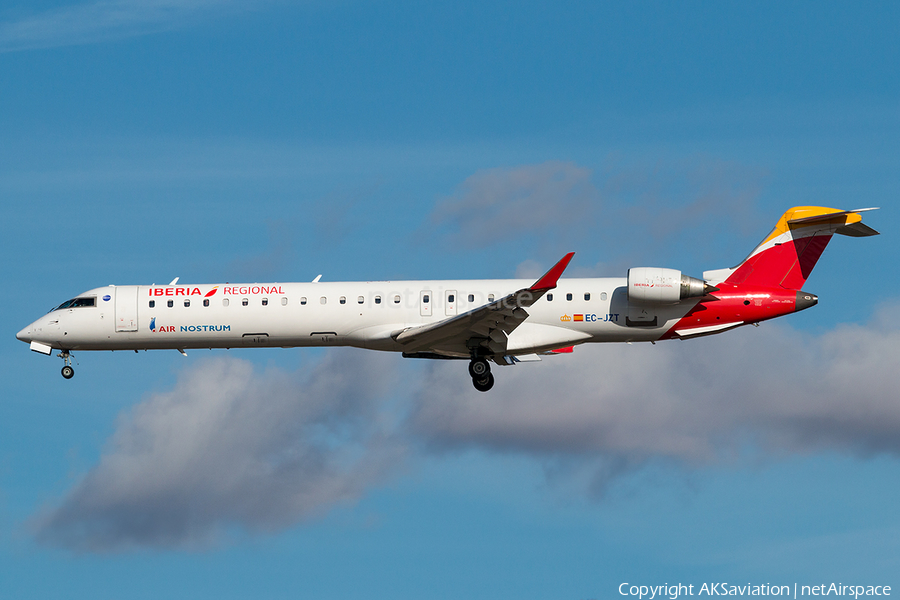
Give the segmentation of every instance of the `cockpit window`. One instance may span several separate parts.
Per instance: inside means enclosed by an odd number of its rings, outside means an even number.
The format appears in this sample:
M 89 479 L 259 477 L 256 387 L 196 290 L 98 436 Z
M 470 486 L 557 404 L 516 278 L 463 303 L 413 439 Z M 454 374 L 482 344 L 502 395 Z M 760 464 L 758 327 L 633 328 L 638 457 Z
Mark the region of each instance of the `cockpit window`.
M 96 297 L 85 297 L 83 298 L 77 298 L 66 301 L 54 309 L 55 310 L 67 309 L 85 307 L 94 307 L 96 304 Z

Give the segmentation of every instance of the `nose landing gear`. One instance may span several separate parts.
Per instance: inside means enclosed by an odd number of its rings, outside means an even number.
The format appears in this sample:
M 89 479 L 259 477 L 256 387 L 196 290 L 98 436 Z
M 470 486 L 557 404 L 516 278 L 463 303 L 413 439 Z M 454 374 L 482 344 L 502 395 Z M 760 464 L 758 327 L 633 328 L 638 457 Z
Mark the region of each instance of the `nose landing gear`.
M 469 373 L 472 379 L 475 389 L 481 392 L 486 392 L 492 388 L 494 384 L 494 378 L 490 371 L 490 365 L 484 358 L 473 358 L 469 365 Z
M 68 350 L 64 350 L 56 356 L 64 359 L 65 365 L 61 371 L 62 376 L 66 379 L 71 379 L 74 375 L 74 368 L 70 365 L 71 359 L 71 355 Z

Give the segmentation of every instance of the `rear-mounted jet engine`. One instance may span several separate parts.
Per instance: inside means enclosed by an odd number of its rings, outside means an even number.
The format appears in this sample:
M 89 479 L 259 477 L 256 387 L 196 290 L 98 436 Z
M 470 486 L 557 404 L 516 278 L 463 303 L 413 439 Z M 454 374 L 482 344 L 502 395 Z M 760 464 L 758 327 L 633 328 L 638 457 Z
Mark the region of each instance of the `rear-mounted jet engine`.
M 654 304 L 675 304 L 682 300 L 693 298 L 699 298 L 717 289 L 699 279 L 684 275 L 678 270 L 663 268 L 653 268 L 643 267 L 629 269 L 627 278 L 628 300 L 633 303 Z

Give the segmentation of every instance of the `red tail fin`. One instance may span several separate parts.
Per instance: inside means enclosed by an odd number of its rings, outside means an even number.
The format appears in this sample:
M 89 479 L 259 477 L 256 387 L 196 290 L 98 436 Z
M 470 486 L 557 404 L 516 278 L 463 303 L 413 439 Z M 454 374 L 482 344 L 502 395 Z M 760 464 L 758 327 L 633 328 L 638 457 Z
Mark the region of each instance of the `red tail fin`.
M 770 235 L 757 246 L 747 259 L 735 268 L 704 273 L 704 278 L 714 285 L 721 282 L 734 285 L 777 286 L 792 290 L 800 290 L 832 237 L 835 233 L 857 237 L 875 235 L 879 233 L 863 224 L 861 216 L 857 213 L 871 209 L 861 209 L 850 211 L 821 207 L 795 207 L 785 212 Z

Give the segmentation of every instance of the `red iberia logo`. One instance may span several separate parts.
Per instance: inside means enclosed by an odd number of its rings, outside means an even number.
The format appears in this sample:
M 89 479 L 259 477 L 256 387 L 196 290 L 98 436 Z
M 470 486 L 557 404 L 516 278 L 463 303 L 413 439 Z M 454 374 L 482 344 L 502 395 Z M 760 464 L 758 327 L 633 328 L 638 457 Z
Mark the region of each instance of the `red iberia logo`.
M 148 295 L 152 297 L 155 296 L 189 296 L 200 295 L 208 298 L 216 294 L 220 286 L 216 285 L 204 295 L 198 287 L 173 287 L 169 286 L 161 287 L 152 287 L 148 288 Z M 232 287 L 228 286 L 222 287 L 223 295 L 253 295 L 284 294 L 282 286 L 278 285 L 267 286 L 263 285 L 256 285 L 254 286 L 236 286 Z
M 196 287 L 170 287 L 152 287 L 148 289 L 148 294 L 151 296 L 184 296 L 201 295 L 200 289 Z

